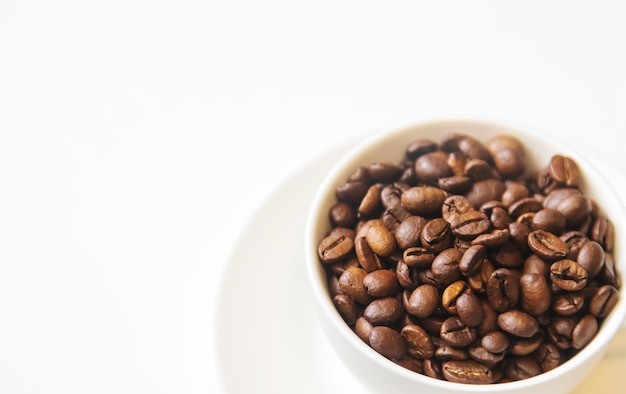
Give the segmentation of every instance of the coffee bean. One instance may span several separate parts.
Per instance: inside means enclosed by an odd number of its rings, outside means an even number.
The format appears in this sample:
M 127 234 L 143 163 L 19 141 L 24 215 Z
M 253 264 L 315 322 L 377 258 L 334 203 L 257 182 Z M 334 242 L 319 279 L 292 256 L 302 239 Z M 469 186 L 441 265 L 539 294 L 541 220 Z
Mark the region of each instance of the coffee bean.
M 347 235 L 336 232 L 334 232 L 323 239 L 318 246 L 318 256 L 323 263 L 333 263 L 344 259 L 353 251 L 354 245 L 354 240 Z
M 383 268 L 382 263 L 379 256 L 371 249 L 370 245 L 365 237 L 358 237 L 355 241 L 354 246 L 355 252 L 360 265 L 365 271 L 370 272 Z
M 559 315 L 564 316 L 571 316 L 575 314 L 582 309 L 585 303 L 585 299 L 581 292 L 563 292 L 563 293 L 554 294 L 554 298 L 552 302 L 551 309 Z
M 563 259 L 552 264 L 550 268 L 550 277 L 553 283 L 561 289 L 568 291 L 575 291 L 583 289 L 586 285 L 588 280 L 588 272 L 579 264 L 573 260 Z
M 601 271 L 605 261 L 605 251 L 601 244 L 595 241 L 588 241 L 581 247 L 576 260 L 587 272 L 590 278 L 593 278 Z
M 428 217 L 432 217 L 440 213 L 442 205 L 448 196 L 446 192 L 438 188 L 429 186 L 415 186 L 405 191 L 401 197 L 401 205 L 413 214 L 416 215 Z
M 342 202 L 345 202 L 351 205 L 357 206 L 366 194 L 368 189 L 369 189 L 369 185 L 365 183 L 356 181 L 358 182 L 347 182 L 337 187 L 335 193 L 338 200 Z
M 483 245 L 473 245 L 466 250 L 459 261 L 459 269 L 461 273 L 465 276 L 470 276 L 477 271 L 480 267 L 487 254 L 487 248 Z
M 551 305 L 551 293 L 549 284 L 545 276 L 537 273 L 525 273 L 521 275 L 519 283 L 520 287 L 520 305 L 522 310 L 534 316 L 542 314 L 548 311 Z
M 448 285 L 462 278 L 459 268 L 459 264 L 462 254 L 457 248 L 449 248 L 440 252 L 434 259 L 431 265 L 431 271 L 435 280 L 443 285 Z
M 363 316 L 371 323 L 374 325 L 388 325 L 399 320 L 403 317 L 405 311 L 401 302 L 395 297 L 387 297 L 383 298 L 379 298 L 372 301 L 368 304 L 363 312 Z
M 598 323 L 596 317 L 593 315 L 589 314 L 585 316 L 577 323 L 572 332 L 572 347 L 575 349 L 581 349 L 587 345 L 595 336 L 598 330 Z
M 369 345 L 369 337 L 371 332 L 374 327 L 365 317 L 361 316 L 357 318 L 354 326 L 354 330 L 358 337 Z
M 561 364 L 561 355 L 559 349 L 553 344 L 549 342 L 543 342 L 539 347 L 535 353 L 535 359 L 541 368 L 542 372 L 546 372 L 555 368 Z
M 450 227 L 453 234 L 460 238 L 470 240 L 475 238 L 479 235 L 485 233 L 491 229 L 491 223 L 488 217 L 483 212 L 476 210 L 473 210 L 460 214 L 453 218 L 450 224 Z
M 446 380 L 457 383 L 470 384 L 487 384 L 492 383 L 493 377 L 492 371 L 485 365 L 472 360 L 464 361 L 455 361 L 453 360 L 442 363 L 442 371 Z
M 554 155 L 551 159 L 549 164 L 550 174 L 553 180 L 558 184 L 565 186 L 578 186 L 580 179 L 580 171 L 575 161 L 568 157 L 561 155 Z
M 362 305 L 366 305 L 371 301 L 372 297 L 368 294 L 363 282 L 363 280 L 367 274 L 365 270 L 359 267 L 350 267 L 344 271 L 344 272 L 338 279 L 339 286 L 342 292 L 352 298 L 356 302 Z
M 604 285 L 597 289 L 597 290 L 590 300 L 590 313 L 599 318 L 606 318 L 613 309 L 617 303 L 619 296 L 618 290 L 611 285 Z
M 438 144 L 434 141 L 427 139 L 420 139 L 414 141 L 407 145 L 405 152 L 406 158 L 410 160 L 414 160 L 423 155 L 427 153 L 433 152 L 438 149 Z
M 368 294 L 374 297 L 386 297 L 395 295 L 399 290 L 400 286 L 396 275 L 394 271 L 389 269 L 379 269 L 381 270 L 376 270 L 369 273 L 363 278 L 363 284 Z
M 488 201 L 495 200 L 499 200 L 506 189 L 505 183 L 497 179 L 487 179 L 473 183 L 469 190 L 465 195 L 465 196 L 476 210 L 483 204 Z
M 493 271 L 487 282 L 487 295 L 489 303 L 494 310 L 500 312 L 504 312 L 516 306 L 519 298 L 519 276 L 512 271 L 506 268 L 499 268 Z
M 449 346 L 460 348 L 469 346 L 477 337 L 476 329 L 468 327 L 458 316 L 451 316 L 444 321 L 441 327 L 440 336 Z
M 430 316 L 440 304 L 440 297 L 439 292 L 435 286 L 428 284 L 422 284 L 413 290 L 409 299 L 408 304 L 406 307 L 407 312 L 417 317 L 422 318 Z
M 410 215 L 399 223 L 395 230 L 394 236 L 395 236 L 397 246 L 401 249 L 404 250 L 411 247 L 417 246 L 421 246 L 420 241 L 421 232 L 427 221 L 426 219 L 420 216 Z
M 491 331 L 483 336 L 481 340 L 481 345 L 483 348 L 491 353 L 501 353 L 505 352 L 509 345 L 509 341 L 507 335 L 500 331 Z
M 520 356 L 511 358 L 505 366 L 505 376 L 514 381 L 521 380 L 533 377 L 538 375 L 541 373 L 541 369 L 538 364 L 534 359 L 529 356 Z
M 452 283 L 445 288 L 442 294 L 441 302 L 444 309 L 449 313 L 455 315 L 457 314 L 456 302 L 461 295 L 470 291 L 466 282 L 462 280 L 455 281 L 457 282 Z
M 452 234 L 448 223 L 442 218 L 435 218 L 427 222 L 422 230 L 420 238 L 422 246 L 434 252 L 440 252 L 450 247 L 452 243 Z
M 340 294 L 333 297 L 333 302 L 335 306 L 340 313 L 346 323 L 350 325 L 356 322 L 359 314 L 358 308 L 353 300 L 349 295 Z
M 465 292 L 456 299 L 456 312 L 463 322 L 469 327 L 478 327 L 483 320 L 484 315 L 480 299 L 474 294 L 470 292 Z
M 372 328 L 369 337 L 369 343 L 372 348 L 385 357 L 392 359 L 400 359 L 405 355 L 406 349 L 406 343 L 404 337 L 392 328 L 385 326 L 376 326 Z
M 370 227 L 365 236 L 365 238 L 372 251 L 379 256 L 386 257 L 392 254 L 396 248 L 396 243 L 394 235 L 383 225 L 375 225 Z
M 438 179 L 448 177 L 452 175 L 452 171 L 447 162 L 447 156 L 445 153 L 438 151 L 434 151 L 423 155 L 416 159 L 414 166 L 416 175 L 419 180 L 425 183 L 436 184 Z
M 450 224 L 457 216 L 465 213 L 474 210 L 474 208 L 470 202 L 465 197 L 458 195 L 451 195 L 445 199 L 442 205 L 441 210 L 441 214 L 444 219 Z
M 530 315 L 520 310 L 509 310 L 498 315 L 497 322 L 499 328 L 508 333 L 518 337 L 528 338 L 534 335 L 538 332 L 539 326 L 537 320 Z
M 368 172 L 371 176 L 375 182 L 384 183 L 390 183 L 394 182 L 399 178 L 403 171 L 401 167 L 393 163 L 385 162 L 375 162 L 367 165 L 366 167 Z
M 563 258 L 567 253 L 567 246 L 564 241 L 554 234 L 551 233 L 544 230 L 534 230 L 528 236 L 528 245 L 533 252 L 545 259 L 554 261 Z
M 424 247 L 417 246 L 415 247 L 410 247 L 404 250 L 403 255 L 403 260 L 408 266 L 413 267 L 419 269 L 426 269 L 430 267 L 435 257 L 436 253 L 431 250 Z
M 421 326 L 414 324 L 410 324 L 404 326 L 401 330 L 401 334 L 405 339 L 407 346 L 407 353 L 412 357 L 425 359 L 434 357 L 435 347 L 429 335 Z

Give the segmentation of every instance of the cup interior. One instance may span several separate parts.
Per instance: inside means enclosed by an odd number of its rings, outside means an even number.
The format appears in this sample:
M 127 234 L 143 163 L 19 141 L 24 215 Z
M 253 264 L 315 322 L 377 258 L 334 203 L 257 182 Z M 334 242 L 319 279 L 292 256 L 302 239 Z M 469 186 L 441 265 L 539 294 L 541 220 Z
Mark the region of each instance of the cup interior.
M 577 162 L 582 174 L 581 189 L 585 194 L 597 203 L 601 211 L 608 216 L 614 226 L 615 236 L 614 258 L 620 272 L 626 271 L 626 263 L 622 254 L 624 250 L 626 217 L 623 201 L 611 185 L 611 181 L 594 164 L 603 158 L 585 156 L 584 146 L 573 146 L 549 133 L 528 128 L 477 120 L 437 120 L 384 130 L 377 133 L 357 145 L 337 163 L 321 184 L 315 196 L 308 215 L 305 233 L 305 247 L 307 271 L 325 333 L 340 357 L 357 378 L 376 390 L 385 387 L 377 383 L 382 379 L 390 379 L 386 387 L 397 387 L 401 393 L 403 387 L 414 392 L 418 386 L 428 392 L 522 392 L 530 389 L 549 393 L 569 391 L 582 381 L 591 368 L 601 359 L 610 341 L 620 327 L 626 313 L 625 293 L 624 286 L 620 289 L 620 300 L 612 312 L 603 322 L 595 338 L 575 356 L 555 369 L 530 378 L 514 382 L 475 386 L 438 380 L 408 370 L 388 360 L 364 343 L 343 320 L 333 305 L 327 285 L 326 274 L 317 256 L 317 246 L 331 227 L 328 214 L 330 208 L 336 201 L 334 190 L 344 182 L 358 166 L 374 162 L 389 162 L 398 163 L 403 159 L 407 145 L 414 140 L 425 138 L 438 142 L 451 133 L 467 134 L 485 143 L 491 137 L 502 134 L 514 135 L 524 144 L 528 173 L 544 168 L 555 153 L 572 157 Z

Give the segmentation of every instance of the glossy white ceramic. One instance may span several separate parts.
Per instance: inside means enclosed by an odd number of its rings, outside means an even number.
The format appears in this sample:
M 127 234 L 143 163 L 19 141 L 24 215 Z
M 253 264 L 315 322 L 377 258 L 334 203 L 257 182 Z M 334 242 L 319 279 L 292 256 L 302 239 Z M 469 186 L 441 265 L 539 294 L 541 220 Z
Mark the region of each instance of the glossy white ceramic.
M 570 156 L 576 160 L 583 173 L 582 191 L 598 203 L 602 210 L 608 213 L 615 227 L 616 241 L 614 256 L 621 272 L 626 271 L 626 262 L 623 254 L 626 249 L 626 217 L 623 203 L 609 180 L 584 153 L 586 147 L 574 147 L 543 130 L 535 130 L 525 127 L 485 121 L 460 119 L 456 120 L 437 120 L 384 130 L 357 145 L 338 161 L 325 178 L 315 196 L 308 215 L 305 232 L 305 255 L 309 280 L 314 297 L 318 315 L 329 341 L 339 356 L 360 382 L 374 392 L 419 393 L 528 393 L 569 393 L 581 383 L 606 352 L 607 346 L 620 327 L 626 312 L 625 291 L 623 287 L 620 292 L 620 301 L 602 326 L 595 338 L 579 354 L 555 369 L 532 378 L 510 383 L 487 385 L 467 385 L 438 380 L 414 373 L 391 362 L 376 352 L 358 338 L 344 322 L 333 305 L 327 289 L 325 275 L 317 257 L 317 245 L 330 227 L 328 220 L 328 210 L 335 201 L 334 190 L 360 165 L 378 161 L 399 162 L 408 143 L 421 138 L 428 138 L 436 141 L 453 132 L 464 133 L 483 141 L 497 134 L 511 134 L 516 136 L 525 144 L 529 170 L 543 168 L 554 154 L 558 153 Z

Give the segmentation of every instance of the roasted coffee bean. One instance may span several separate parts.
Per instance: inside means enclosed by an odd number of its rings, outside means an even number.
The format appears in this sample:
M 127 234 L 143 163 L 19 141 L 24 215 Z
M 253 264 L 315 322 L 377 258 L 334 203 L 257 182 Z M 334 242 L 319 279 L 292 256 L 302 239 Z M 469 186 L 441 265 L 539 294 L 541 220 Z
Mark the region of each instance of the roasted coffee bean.
M 363 284 L 368 294 L 374 297 L 387 297 L 396 295 L 398 293 L 400 286 L 396 275 L 394 271 L 389 269 L 381 269 L 368 273 L 363 279 Z
M 434 355 L 436 359 L 442 362 L 451 360 L 455 360 L 460 361 L 469 359 L 469 353 L 464 349 L 451 347 L 444 344 L 437 347 Z
M 521 142 L 517 139 L 511 136 L 500 135 L 492 138 L 486 143 L 486 146 L 492 156 L 495 166 L 504 178 L 512 179 L 524 174 L 526 168 L 524 147 Z
M 591 213 L 592 205 L 590 199 L 582 195 L 575 194 L 566 198 L 557 205 L 556 210 L 562 213 L 571 227 L 581 223 Z
M 543 201 L 543 207 L 551 209 L 556 209 L 563 201 L 572 196 L 581 196 L 582 192 L 576 188 L 564 187 L 560 187 L 552 190 L 546 195 Z
M 365 270 L 359 267 L 350 267 L 344 271 L 344 272 L 338 279 L 339 286 L 342 292 L 352 298 L 356 302 L 362 305 L 367 305 L 373 298 L 368 294 L 363 282 L 363 280 L 367 274 Z
M 405 152 L 405 157 L 410 160 L 414 160 L 423 155 L 427 153 L 433 152 L 438 149 L 438 144 L 434 141 L 427 139 L 420 139 L 414 141 L 407 145 Z
M 369 337 L 369 343 L 372 348 L 385 357 L 392 359 L 400 359 L 406 354 L 406 343 L 404 338 L 398 331 L 386 326 L 375 326 L 371 331 Z
M 372 272 L 383 268 L 383 266 L 379 256 L 371 249 L 370 245 L 365 237 L 359 237 L 355 240 L 354 247 L 358 261 L 362 268 L 367 272 Z
M 499 229 L 493 230 L 487 233 L 479 235 L 471 241 L 471 245 L 482 245 L 488 248 L 494 249 L 500 247 L 508 242 L 510 238 L 510 233 L 508 227 L 504 229 Z
M 590 279 L 593 278 L 601 271 L 605 261 L 605 251 L 601 244 L 595 241 L 588 241 L 581 247 L 576 260 L 587 272 Z
M 533 377 L 538 375 L 542 372 L 539 365 L 532 357 L 528 356 L 519 356 L 517 357 L 513 357 L 506 363 L 504 372 L 506 377 L 514 381 L 521 380 Z
M 497 354 L 498 353 L 502 353 L 506 351 L 509 345 L 509 340 L 506 334 L 500 331 L 493 331 L 484 335 L 481 340 L 481 344 L 482 348 L 483 348 L 491 353 Z
M 436 253 L 440 252 L 448 248 L 452 245 L 452 235 L 449 224 L 442 218 L 435 218 L 427 222 L 422 230 L 420 238 L 422 246 Z
M 566 226 L 567 222 L 565 216 L 560 212 L 553 209 L 543 208 L 537 211 L 533 217 L 531 227 L 534 230 L 544 230 L 551 233 L 556 234 L 561 234 L 564 230 Z
M 394 233 L 397 245 L 400 249 L 404 250 L 411 247 L 417 246 L 421 246 L 420 240 L 421 232 L 427 221 L 426 219 L 420 216 L 411 215 L 400 222 L 396 228 Z
M 476 210 L 472 210 L 456 216 L 451 221 L 450 226 L 452 233 L 459 238 L 471 240 L 475 238 L 479 235 L 485 233 L 491 229 L 491 223 L 488 217 L 483 212 Z
M 601 278 L 604 283 L 611 285 L 617 288 L 621 288 L 621 277 L 620 272 L 617 271 L 612 253 L 608 252 L 605 255 L 605 262 L 603 268 L 601 272 Z
M 468 248 L 463 254 L 459 262 L 459 269 L 461 273 L 465 276 L 470 276 L 474 273 L 480 269 L 481 265 L 487 254 L 487 248 L 482 245 L 475 245 Z
M 499 353 L 492 353 L 488 351 L 482 347 L 470 347 L 467 352 L 472 359 L 490 368 L 494 368 L 505 356 L 505 352 Z
M 354 243 L 353 239 L 346 235 L 339 232 L 333 232 L 321 241 L 318 247 L 318 256 L 323 263 L 333 263 L 345 259 L 354 249 Z
M 335 191 L 335 194 L 338 200 L 342 202 L 345 202 L 351 205 L 357 206 L 361 201 L 366 194 L 369 188 L 368 184 L 361 182 L 357 181 L 355 182 L 347 182 L 337 187 Z
M 383 187 L 381 191 L 381 202 L 385 209 L 393 209 L 401 206 L 401 197 L 404 191 L 408 190 L 409 186 L 402 183 L 396 182 L 397 183 L 388 184 Z
M 443 380 L 444 378 L 441 370 L 441 366 L 439 364 L 435 359 L 431 358 L 432 359 L 425 359 L 423 363 L 424 373 L 427 376 L 436 379 Z
M 493 271 L 487 282 L 487 295 L 489 303 L 494 310 L 498 312 L 504 312 L 516 306 L 519 298 L 519 276 L 512 271 L 506 268 L 499 268 Z
M 439 292 L 435 286 L 428 284 L 422 284 L 413 290 L 411 294 L 406 308 L 407 312 L 419 318 L 424 318 L 430 316 L 440 305 L 440 296 Z
M 489 253 L 490 260 L 494 262 L 494 264 L 509 268 L 522 267 L 524 260 L 524 256 L 514 243 L 509 242 L 494 250 Z
M 550 286 L 545 276 L 537 273 L 526 273 L 521 275 L 519 283 L 520 291 L 520 305 L 522 310 L 534 316 L 542 314 L 548 311 L 551 305 L 551 295 Z
M 462 361 L 457 361 L 453 360 L 442 363 L 442 372 L 446 380 L 457 383 L 470 384 L 487 384 L 492 383 L 493 379 L 492 371 L 485 365 L 472 360 Z
M 456 194 L 465 193 L 469 189 L 472 184 L 472 178 L 465 176 L 458 176 L 453 176 L 445 177 L 439 179 L 437 184 L 439 188 L 447 192 L 447 193 Z
M 563 259 L 552 264 L 550 268 L 550 278 L 553 284 L 566 291 L 575 291 L 583 289 L 586 285 L 588 280 L 588 272 L 579 264 L 573 260 Z
M 463 322 L 469 327 L 478 327 L 483 320 L 484 315 L 482 305 L 480 300 L 477 296 L 470 292 L 465 292 L 456 299 L 456 312 Z
M 368 186 L 374 183 L 374 179 L 371 176 L 365 165 L 361 165 L 356 168 L 349 176 L 347 180 L 349 182 L 360 182 Z
M 446 319 L 441 326 L 440 337 L 450 346 L 460 348 L 468 347 L 477 337 L 476 329 L 468 327 L 458 316 L 453 316 Z
M 390 183 L 394 182 L 399 178 L 402 173 L 402 168 L 397 165 L 393 163 L 385 162 L 375 162 L 367 165 L 366 167 L 368 172 L 371 176 L 375 182 L 384 183 Z
M 611 285 L 604 285 L 599 287 L 595 293 L 592 297 L 590 301 L 590 313 L 599 318 L 603 318 L 607 317 L 609 313 L 613 310 L 619 298 L 619 294 L 617 289 Z
M 355 226 L 357 221 L 357 213 L 354 207 L 344 202 L 336 202 L 330 209 L 329 215 L 332 225 L 338 227 L 345 227 L 347 228 Z
M 554 261 L 565 257 L 567 253 L 567 246 L 564 241 L 554 234 L 551 233 L 544 230 L 533 230 L 528 236 L 528 245 L 532 251 L 544 259 Z
M 383 225 L 375 225 L 370 227 L 365 236 L 365 238 L 372 251 L 379 256 L 386 257 L 390 255 L 395 251 L 396 243 L 394 235 Z
M 493 200 L 499 200 L 506 188 L 505 184 L 501 181 L 497 179 L 488 179 L 473 183 L 469 190 L 465 195 L 475 209 L 477 209 L 486 202 Z
M 525 356 L 530 354 L 537 350 L 540 345 L 544 339 L 542 333 L 538 333 L 528 338 L 512 337 L 508 349 L 507 353 L 517 356 Z
M 552 302 L 551 309 L 559 315 L 564 316 L 571 316 L 575 314 L 582 309 L 585 303 L 585 299 L 581 292 L 564 292 L 555 294 Z
M 508 333 L 518 337 L 528 338 L 531 337 L 537 333 L 539 329 L 539 325 L 536 319 L 530 315 L 522 311 L 513 309 L 502 313 L 497 317 L 497 323 L 499 328 Z
M 357 212 L 358 218 L 362 219 L 366 219 L 371 218 L 375 216 L 382 210 L 381 197 L 380 187 L 377 183 L 369 187 L 365 195 L 361 201 L 358 207 Z
M 438 151 L 427 153 L 417 158 L 414 165 L 416 175 L 419 180 L 425 183 L 436 184 L 438 179 L 451 176 L 453 173 L 447 162 L 447 156 L 445 153 Z
M 408 266 L 417 268 L 418 269 L 426 269 L 430 267 L 434 259 L 436 254 L 432 250 L 422 247 L 415 246 L 405 249 L 403 253 L 403 260 Z
M 405 263 L 403 261 L 399 261 L 396 265 L 395 272 L 399 283 L 404 289 L 411 290 L 415 289 L 419 283 L 418 272 L 414 269 L 410 267 Z
M 357 318 L 354 326 L 354 330 L 358 337 L 369 345 L 369 337 L 371 332 L 374 327 L 365 317 L 361 316 Z
M 513 222 L 508 225 L 509 234 L 509 238 L 518 248 L 523 254 L 528 254 L 532 252 L 528 245 L 528 237 L 531 231 L 530 226 L 524 224 L 519 222 Z
M 577 321 L 572 317 L 567 317 L 555 316 L 552 321 L 547 331 L 548 336 L 551 342 L 555 344 L 556 347 L 562 350 L 570 349 L 572 344 L 572 333 Z
M 580 171 L 575 161 L 568 157 L 561 155 L 555 155 L 550 159 L 549 168 L 551 177 L 557 184 L 565 186 L 570 186 L 574 187 L 579 185 L 580 179 Z
M 333 302 L 336 308 L 339 312 L 346 323 L 350 325 L 356 322 L 356 321 L 359 316 L 359 311 L 357 306 L 352 298 L 347 295 L 341 294 L 333 297 Z
M 526 197 L 518 200 L 509 206 L 508 212 L 511 217 L 516 219 L 522 215 L 530 212 L 535 213 L 544 208 L 542 202 L 533 197 Z
M 436 187 L 426 186 L 416 186 L 407 190 L 402 194 L 401 199 L 402 206 L 415 215 L 430 217 L 440 214 L 442 205 L 448 196 L 446 192 Z
M 561 364 L 561 354 L 558 348 L 553 344 L 549 342 L 543 342 L 539 347 L 535 353 L 534 358 L 541 368 L 542 372 L 546 372 L 555 368 Z
M 497 330 L 497 314 L 496 312 L 487 300 L 480 300 L 483 308 L 483 320 L 477 328 L 478 335 L 484 335 L 487 333 Z
M 561 234 L 560 238 L 565 242 L 567 246 L 568 252 L 565 257 L 572 260 L 577 260 L 580 249 L 590 239 L 583 232 L 571 230 Z
M 430 336 L 421 326 L 414 324 L 410 324 L 403 327 L 400 332 L 405 339 L 407 346 L 407 353 L 412 357 L 424 359 L 430 358 L 434 356 L 435 348 Z
M 498 175 L 490 165 L 490 164 L 483 160 L 479 159 L 469 159 L 465 164 L 464 175 L 472 179 L 474 182 L 489 179 L 497 179 Z
M 395 297 L 387 297 L 383 298 L 379 298 L 372 301 L 368 304 L 363 312 L 363 316 L 371 323 L 374 325 L 387 325 L 399 321 L 403 316 L 405 311 L 401 302 Z
M 506 189 L 503 193 L 501 200 L 504 206 L 508 208 L 514 203 L 522 199 L 530 196 L 530 192 L 527 186 L 523 184 L 515 182 L 506 183 Z
M 470 291 L 466 282 L 462 280 L 459 280 L 453 283 L 452 283 L 446 287 L 443 291 L 441 301 L 442 299 L 442 307 L 449 313 L 455 315 L 457 314 L 457 310 L 456 305 L 457 300 L 461 295 Z
M 459 264 L 462 254 L 457 248 L 449 248 L 440 252 L 434 259 L 431 265 L 431 271 L 436 281 L 443 285 L 448 285 L 462 278 L 459 268 Z
M 470 202 L 465 197 L 458 195 L 451 195 L 445 199 L 441 207 L 441 214 L 444 219 L 449 223 L 457 216 L 473 210 L 475 209 Z
M 541 275 L 547 278 L 549 277 L 549 265 L 540 257 L 536 254 L 533 253 L 526 257 L 523 264 L 523 274 L 531 274 L 533 273 Z
M 460 135 L 457 140 L 456 147 L 457 148 L 452 150 L 458 150 L 470 159 L 477 159 L 490 162 L 492 160 L 491 155 L 489 151 L 484 144 L 475 138 L 468 135 Z M 442 143 L 442 149 L 444 149 L 444 143 Z
M 586 315 L 577 323 L 572 332 L 572 347 L 575 349 L 581 349 L 587 345 L 595 336 L 598 330 L 598 323 L 596 317 L 591 314 Z

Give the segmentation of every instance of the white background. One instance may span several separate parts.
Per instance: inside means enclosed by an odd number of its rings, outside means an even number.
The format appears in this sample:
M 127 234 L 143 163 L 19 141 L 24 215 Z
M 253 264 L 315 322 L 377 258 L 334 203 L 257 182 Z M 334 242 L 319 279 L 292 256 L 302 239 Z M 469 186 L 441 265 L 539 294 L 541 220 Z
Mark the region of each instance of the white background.
M 626 171 L 621 141 L 626 127 L 626 10 L 619 1 L 323 1 L 143 1 L 139 0 L 75 1 L 0 0 L 0 393 L 205 393 L 219 390 L 212 341 L 215 291 L 239 232 L 268 195 L 299 168 L 335 146 L 384 127 L 429 118 L 464 116 L 509 120 L 536 126 L 586 147 L 608 166 Z

